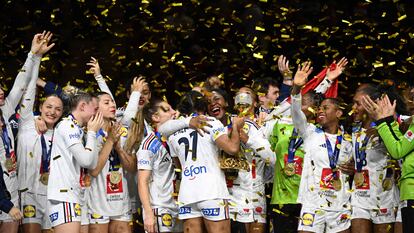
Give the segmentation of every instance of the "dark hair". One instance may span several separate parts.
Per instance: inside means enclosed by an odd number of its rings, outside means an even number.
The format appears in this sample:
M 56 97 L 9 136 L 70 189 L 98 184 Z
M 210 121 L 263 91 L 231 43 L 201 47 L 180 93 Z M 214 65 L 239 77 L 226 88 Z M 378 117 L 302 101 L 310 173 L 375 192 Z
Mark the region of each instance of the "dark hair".
M 309 96 L 310 99 L 315 106 L 319 106 L 322 101 L 324 98 L 322 94 L 321 93 L 317 93 L 313 90 L 311 90 L 309 91 L 302 95 L 304 96 L 302 97 Z
M 152 123 L 152 116 L 158 111 L 159 107 L 159 104 L 164 101 L 163 100 L 159 98 L 153 98 L 148 104 L 144 106 L 143 110 L 144 118 L 148 123 Z
M 72 112 L 78 105 L 81 101 L 85 101 L 87 103 L 91 102 L 93 99 L 98 97 L 96 95 L 81 91 L 80 91 L 75 94 L 76 95 L 71 96 L 70 101 L 70 108 Z
M 280 87 L 278 81 L 273 78 L 269 77 L 263 77 L 265 78 L 258 79 L 253 82 L 253 90 L 257 93 L 263 93 L 267 94 L 268 91 L 270 86 Z
M 335 105 L 338 109 L 339 109 L 343 108 L 341 106 L 341 101 L 337 98 L 327 97 L 329 98 L 324 98 L 321 102 L 321 103 L 326 100 L 330 101 L 331 103 Z
M 187 115 L 189 115 L 195 112 L 203 112 L 203 113 L 207 111 L 207 101 L 205 97 L 200 93 L 196 91 L 191 91 L 187 93 L 186 93 L 180 100 L 177 106 L 177 110 L 182 114 Z

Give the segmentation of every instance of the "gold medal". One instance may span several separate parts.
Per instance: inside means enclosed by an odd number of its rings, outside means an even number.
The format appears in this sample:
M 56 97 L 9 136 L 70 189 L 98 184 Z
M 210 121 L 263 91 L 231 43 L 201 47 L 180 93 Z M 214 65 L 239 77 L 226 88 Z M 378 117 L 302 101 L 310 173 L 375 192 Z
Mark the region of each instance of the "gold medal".
M 285 167 L 284 168 L 284 173 L 288 176 L 293 176 L 296 172 L 295 163 L 287 163 Z
M 47 186 L 48 185 L 49 173 L 47 172 L 43 173 L 42 173 L 40 177 L 40 181 L 43 185 Z
M 5 166 L 8 171 L 10 171 L 14 169 L 14 163 L 12 158 L 7 158 L 5 162 Z
M 364 173 L 362 172 L 356 172 L 354 178 L 355 186 L 357 187 L 361 187 L 364 183 Z
M 336 178 L 331 181 L 332 183 L 333 188 L 337 191 L 340 191 L 342 189 L 342 185 L 341 180 L 340 178 Z
M 84 183 L 85 187 L 90 187 L 91 185 L 91 178 L 89 174 L 85 174 L 83 180 L 84 178 Z
M 121 180 L 122 177 L 120 172 L 115 171 L 111 171 L 110 174 L 110 183 L 113 184 L 118 184 Z
M 382 188 L 383 186 L 384 191 L 388 191 L 392 189 L 393 181 L 391 178 L 387 178 L 383 179 L 382 184 Z

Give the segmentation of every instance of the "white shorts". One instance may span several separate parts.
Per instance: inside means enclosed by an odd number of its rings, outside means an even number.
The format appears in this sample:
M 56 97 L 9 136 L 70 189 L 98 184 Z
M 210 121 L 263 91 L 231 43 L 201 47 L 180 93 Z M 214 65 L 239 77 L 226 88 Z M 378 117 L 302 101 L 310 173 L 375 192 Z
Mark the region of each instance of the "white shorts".
M 21 195 L 21 210 L 23 214 L 23 218 L 22 223 L 25 224 L 33 223 L 41 225 L 41 230 L 51 229 L 51 224 L 47 204 L 48 203 L 47 196 L 45 195 L 36 194 L 28 192 L 22 192 Z
M 132 221 L 132 217 L 130 213 L 129 212 L 122 215 L 114 216 L 105 216 L 94 213 L 95 214 L 88 214 L 89 216 L 89 223 L 92 224 L 107 224 L 111 221 L 117 221 L 128 222 Z
M 183 226 L 182 221 L 179 220 L 177 211 L 169 208 L 156 208 L 152 210 L 157 219 L 156 224 L 157 233 L 158 232 L 183 232 Z M 145 211 L 143 211 L 143 219 L 145 219 Z
M 183 220 L 193 218 L 202 217 L 208 220 L 215 221 L 219 221 L 229 219 L 229 210 L 228 201 L 223 199 L 214 199 L 212 200 L 208 200 L 190 204 L 189 205 L 181 206 L 179 210 L 179 218 Z
M 11 197 L 11 202 L 13 203 L 14 207 L 19 208 L 19 204 L 18 191 L 16 190 L 17 191 L 13 192 L 10 193 Z M 9 214 L 2 211 L 0 211 L 0 222 L 12 222 L 14 221 L 10 216 Z
M 49 216 L 51 223 L 52 227 L 55 227 L 62 224 L 74 222 L 81 222 L 82 209 L 81 205 L 77 203 L 61 202 L 57 201 L 49 200 L 49 205 L 48 206 L 49 212 Z
M 234 221 L 240 222 L 243 223 L 251 223 L 253 222 L 266 223 L 266 205 L 262 206 L 257 206 L 251 209 L 252 208 L 240 208 L 236 206 L 231 206 L 230 209 L 230 218 Z
M 89 225 L 90 223 L 90 221 L 88 211 L 88 206 L 86 202 L 83 206 L 82 204 L 81 217 L 81 225 L 84 226 Z
M 402 208 L 407 207 L 407 201 L 401 201 L 400 200 L 399 205 L 397 209 L 396 218 L 395 222 L 399 222 L 402 223 L 402 217 L 401 210 Z
M 318 208 L 312 208 L 302 207 L 300 215 L 301 216 L 299 222 L 298 230 L 304 231 L 315 232 L 327 232 L 325 233 L 338 232 L 343 231 L 351 227 L 351 210 L 333 211 L 322 210 Z
M 371 210 L 358 207 L 353 206 L 355 207 L 352 207 L 352 219 L 365 219 L 370 220 L 375 224 L 379 224 L 394 223 L 396 218 L 394 208 L 384 208 L 377 210 Z

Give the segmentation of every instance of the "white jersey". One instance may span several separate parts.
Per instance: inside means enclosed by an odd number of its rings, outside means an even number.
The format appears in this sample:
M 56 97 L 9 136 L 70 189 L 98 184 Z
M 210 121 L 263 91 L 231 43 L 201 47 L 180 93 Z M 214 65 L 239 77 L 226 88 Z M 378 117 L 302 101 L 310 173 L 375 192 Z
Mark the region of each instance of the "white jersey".
M 178 208 L 173 197 L 175 181 L 175 176 L 173 163 L 173 159 L 167 149 L 153 131 L 146 136 L 142 142 L 139 150 L 137 154 L 137 166 L 138 170 L 147 170 L 151 171 L 150 183 L 149 184 L 150 200 L 152 208 L 167 208 L 176 209 Z
M 42 146 L 41 139 L 42 135 L 37 133 L 35 125 L 35 120 L 33 116 L 31 120 L 19 124 L 19 129 L 17 139 L 17 152 L 19 156 L 19 167 L 18 171 L 19 189 L 22 192 L 28 192 L 43 195 L 47 195 L 47 185 L 40 182 L 41 173 L 42 169 L 41 165 L 43 165 L 42 160 Z M 46 144 L 46 151 L 50 151 L 51 147 L 53 133 L 53 129 L 52 129 L 43 134 Z M 47 170 L 49 166 L 47 163 Z
M 241 149 L 245 157 L 249 163 L 250 171 L 239 171 L 237 179 L 233 181 L 233 185 L 228 189 L 231 195 L 231 199 L 237 209 L 252 209 L 257 201 L 258 203 L 257 197 L 260 196 L 264 201 L 265 197 L 265 188 L 264 183 L 265 168 L 270 168 L 270 165 L 274 164 L 275 159 L 274 153 L 271 151 L 269 142 L 264 137 L 259 135 L 259 127 L 253 122 L 246 120 L 243 129 L 248 135 L 249 139 L 246 144 L 241 144 L 242 148 Z
M 97 214 L 105 216 L 117 216 L 125 214 L 130 210 L 130 203 L 128 189 L 128 184 L 118 155 L 113 148 L 103 168 L 97 177 L 92 177 L 91 182 L 91 186 L 88 195 L 89 196 L 88 201 L 89 209 L 91 214 Z M 104 140 L 106 133 L 102 131 L 105 135 L 97 134 L 98 146 L 98 150 L 101 151 L 105 143 Z M 116 172 L 122 177 L 118 183 L 112 183 L 110 177 L 112 172 Z
M 8 120 L 15 112 L 15 110 L 21 99 L 23 94 L 24 90 L 28 84 L 31 79 L 37 79 L 38 70 L 40 65 L 40 61 L 41 57 L 35 55 L 30 52 L 28 55 L 24 65 L 20 70 L 15 80 L 12 88 L 9 93 L 5 99 L 4 105 L 0 107 L 2 111 L 5 122 L 5 132 L 8 135 L 3 137 L 8 141 L 9 147 L 9 151 L 10 157 L 13 162 L 13 169 L 8 169 L 6 165 L 6 151 L 4 147 L 5 145 L 3 140 L 0 140 L 0 163 L 4 171 L 3 176 L 6 185 L 9 192 L 15 192 L 18 190 L 17 167 L 17 157 L 14 150 L 15 147 L 14 142 L 15 142 L 10 123 Z
M 361 208 L 373 210 L 373 209 L 392 208 L 398 206 L 399 198 L 397 198 L 398 189 L 394 180 L 394 175 L 392 172 L 392 180 L 394 181 L 390 190 L 385 190 L 382 186 L 382 182 L 386 176 L 387 172 L 387 167 L 393 165 L 389 163 L 392 159 L 387 155 L 387 151 L 384 144 L 380 140 L 378 136 L 376 136 L 369 139 L 366 148 L 366 166 L 363 166 L 361 171 L 364 177 L 364 183 L 357 186 L 354 178 L 351 202 L 352 206 L 356 206 Z M 353 147 L 353 153 L 354 159 L 357 164 L 356 149 L 356 143 L 358 139 L 359 148 L 361 148 L 366 135 L 366 130 L 362 129 L 361 131 L 355 129 L 352 135 Z
M 169 141 L 172 153 L 179 158 L 182 169 L 182 174 L 178 200 L 180 205 L 186 205 L 202 201 L 216 199 L 229 199 L 229 194 L 226 184 L 224 172 L 220 169 L 219 158 L 220 151 L 215 142 L 217 138 L 223 135 L 227 135 L 227 131 L 221 122 L 213 118 L 209 118 L 214 120 L 208 122 L 212 127 L 208 129 L 210 133 L 200 136 L 195 130 L 188 128 L 183 129 L 176 132 L 169 137 Z
M 83 129 L 74 121 L 72 116 L 65 118 L 56 126 L 54 136 L 51 155 L 50 166 L 50 172 L 47 195 L 49 200 L 76 203 L 83 205 L 85 201 L 85 187 L 82 181 L 84 174 L 82 174 L 79 162 L 75 159 L 75 155 L 70 151 L 70 147 L 76 144 L 83 144 L 82 142 L 84 135 Z M 94 140 L 90 150 L 96 153 L 97 150 L 96 145 L 95 132 L 88 132 L 88 146 L 89 144 L 89 140 Z M 96 162 L 97 157 L 94 158 Z
M 349 176 L 338 170 L 335 176 L 340 179 L 340 190 L 335 190 L 333 185 L 334 175 L 330 165 L 330 161 L 328 153 L 328 147 L 331 147 L 332 153 L 337 147 L 339 150 L 338 158 L 335 165 L 346 163 L 352 158 L 352 143 L 345 138 L 342 133 L 342 141 L 340 147 L 336 144 L 338 138 L 336 134 L 330 134 L 326 133 L 321 129 L 312 124 L 307 123 L 305 114 L 301 111 L 301 95 L 292 96 L 292 107 L 291 109 L 293 122 L 296 129 L 298 129 L 298 134 L 304 139 L 303 147 L 305 154 L 301 180 L 299 190 L 298 201 L 303 207 L 312 208 L 316 208 L 333 211 L 341 211 L 345 208 L 350 208 Z

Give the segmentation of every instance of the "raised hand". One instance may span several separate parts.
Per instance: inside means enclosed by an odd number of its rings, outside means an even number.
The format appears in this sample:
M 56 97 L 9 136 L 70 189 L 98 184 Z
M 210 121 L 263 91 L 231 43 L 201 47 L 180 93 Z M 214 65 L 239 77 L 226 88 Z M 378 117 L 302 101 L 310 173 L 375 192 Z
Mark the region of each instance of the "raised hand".
M 362 97 L 362 101 L 361 104 L 367 112 L 370 118 L 374 120 L 376 120 L 380 119 L 380 113 L 381 109 L 379 107 L 377 103 L 375 103 L 368 95 Z
M 90 65 L 89 71 L 93 73 L 94 75 L 94 77 L 96 77 L 100 75 L 101 75 L 101 70 L 99 65 L 98 60 L 93 57 L 91 57 L 91 59 L 87 64 L 89 67 Z
M 393 115 L 397 112 L 395 110 L 396 108 L 396 101 L 395 99 L 391 105 L 391 101 L 389 99 L 388 95 L 385 95 L 379 102 L 379 107 L 380 107 L 382 111 L 381 112 L 380 119 L 383 118 L 391 116 L 395 116 Z
M 149 85 L 148 84 L 146 81 L 144 77 L 140 76 L 141 77 L 135 77 L 132 84 L 131 85 L 131 90 L 134 91 L 138 91 L 142 93 L 143 89 L 145 85 Z
M 97 114 L 91 118 L 88 122 L 87 127 L 88 131 L 98 132 L 98 130 L 102 128 L 104 123 L 103 117 L 102 114 L 103 113 L 97 112 Z
M 292 77 L 293 72 L 290 70 L 289 65 L 289 61 L 284 55 L 280 55 L 278 59 L 278 67 L 279 71 L 282 75 L 284 79 L 291 79 Z
M 305 85 L 307 83 L 307 79 L 313 70 L 313 67 L 311 67 L 311 62 L 309 61 L 307 62 L 306 62 L 302 65 L 303 66 L 299 65 L 293 81 L 294 85 L 297 86 L 301 87 Z
M 342 57 L 338 63 L 337 64 L 335 60 L 332 65 L 329 67 L 327 73 L 326 72 L 327 79 L 332 81 L 339 77 L 342 73 L 348 63 L 348 61 L 344 56 L 343 59 Z
M 51 43 L 49 46 L 48 44 L 50 41 L 53 35 L 51 32 L 49 32 L 43 31 L 43 33 L 39 33 L 34 36 L 32 41 L 31 50 L 32 53 L 35 54 L 42 56 L 43 55 L 51 49 L 55 44 L 56 43 Z
M 198 133 L 203 136 L 205 132 L 206 133 L 209 134 L 209 130 L 205 127 L 207 127 L 211 128 L 212 126 L 207 122 L 212 121 L 214 120 L 202 115 L 198 115 L 198 116 L 191 118 L 190 122 L 189 123 L 190 128 L 197 130 Z

